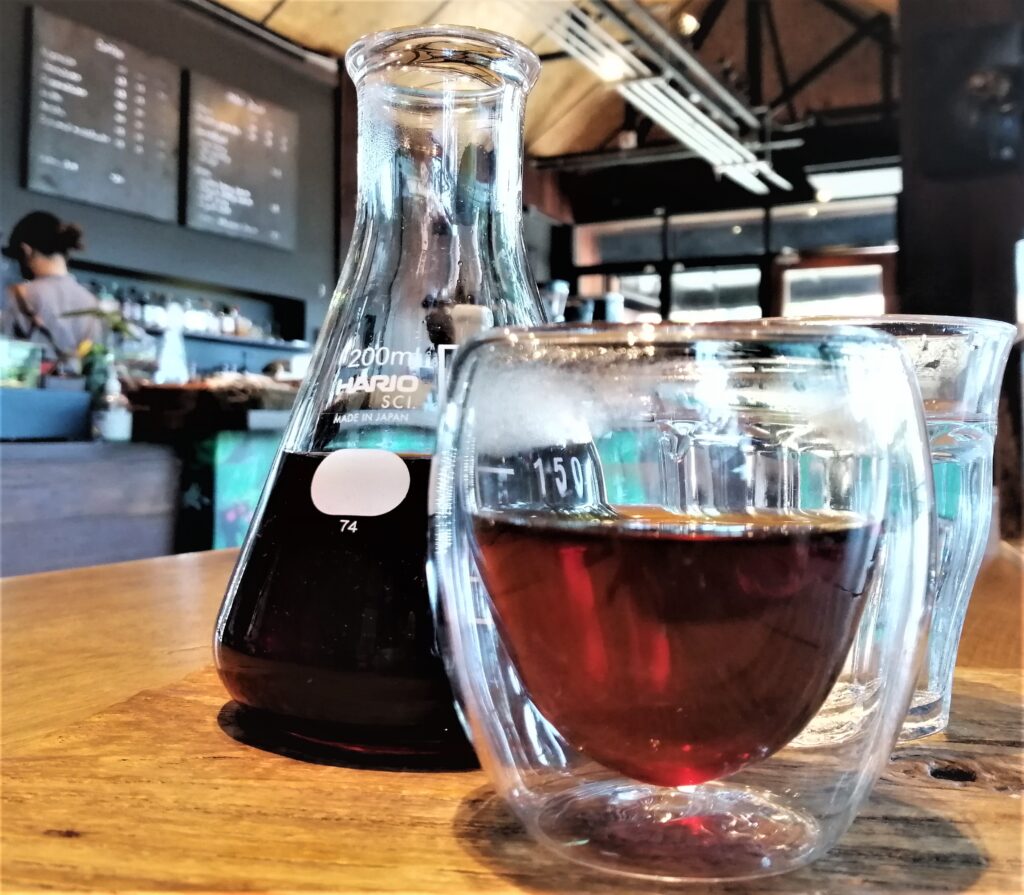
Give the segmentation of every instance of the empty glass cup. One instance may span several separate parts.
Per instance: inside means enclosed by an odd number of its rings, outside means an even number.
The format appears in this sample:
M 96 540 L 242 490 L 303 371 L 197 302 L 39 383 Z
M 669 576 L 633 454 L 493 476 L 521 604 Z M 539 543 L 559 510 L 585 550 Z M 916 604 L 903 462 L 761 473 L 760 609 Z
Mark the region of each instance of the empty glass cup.
M 494 330 L 461 349 L 454 363 L 433 467 L 430 581 L 446 662 L 479 759 L 496 789 L 537 841 L 574 861 L 630 875 L 664 879 L 737 879 L 784 872 L 816 859 L 843 834 L 884 766 L 910 700 L 914 656 L 925 611 L 932 495 L 923 419 L 911 369 L 895 341 L 882 333 L 837 327 L 765 329 L 739 324 L 719 327 L 645 325 Z M 867 710 L 852 736 L 819 735 L 813 745 L 796 743 L 838 686 L 862 688 Z
M 948 723 L 957 651 L 969 600 L 985 551 L 993 508 L 992 464 L 1000 384 L 1016 329 L 1010 324 L 985 319 L 902 315 L 881 317 L 849 318 L 812 318 L 772 321 L 781 325 L 803 322 L 816 326 L 823 324 L 867 326 L 893 334 L 910 357 L 920 389 L 929 439 L 934 476 L 937 537 L 932 565 L 933 607 L 930 624 L 924 636 L 920 674 L 900 739 L 909 741 L 944 730 Z

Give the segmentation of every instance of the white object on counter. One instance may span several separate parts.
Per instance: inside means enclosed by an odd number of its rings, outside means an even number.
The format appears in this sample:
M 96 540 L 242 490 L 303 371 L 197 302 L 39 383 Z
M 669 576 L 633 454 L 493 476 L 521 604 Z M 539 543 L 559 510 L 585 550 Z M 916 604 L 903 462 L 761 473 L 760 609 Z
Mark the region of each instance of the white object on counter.
M 95 435 L 101 440 L 109 442 L 124 442 L 132 440 L 132 415 L 128 399 L 123 395 L 120 380 L 117 374 L 112 355 L 107 355 L 107 376 L 104 388 L 103 405 L 93 412 L 92 420 Z
M 163 334 L 158 360 L 158 367 L 154 379 L 157 384 L 183 384 L 189 382 L 189 373 L 183 336 L 184 308 L 176 302 L 172 302 L 167 309 L 167 327 Z

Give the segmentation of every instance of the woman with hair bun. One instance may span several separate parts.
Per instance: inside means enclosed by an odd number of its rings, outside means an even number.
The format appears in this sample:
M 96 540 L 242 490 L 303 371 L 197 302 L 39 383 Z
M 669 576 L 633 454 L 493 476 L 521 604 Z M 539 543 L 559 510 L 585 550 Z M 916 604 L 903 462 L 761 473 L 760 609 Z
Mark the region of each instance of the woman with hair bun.
M 76 224 L 64 222 L 49 212 L 37 211 L 24 216 L 12 229 L 4 253 L 18 262 L 24 281 L 8 288 L 3 311 L 2 327 L 4 334 L 43 343 L 45 355 L 58 361 L 74 355 L 80 343 L 86 340 L 97 341 L 102 338 L 102 327 L 98 318 L 90 315 L 65 316 L 69 313 L 100 309 L 97 299 L 68 272 L 67 261 L 69 252 L 82 248 L 82 231 Z

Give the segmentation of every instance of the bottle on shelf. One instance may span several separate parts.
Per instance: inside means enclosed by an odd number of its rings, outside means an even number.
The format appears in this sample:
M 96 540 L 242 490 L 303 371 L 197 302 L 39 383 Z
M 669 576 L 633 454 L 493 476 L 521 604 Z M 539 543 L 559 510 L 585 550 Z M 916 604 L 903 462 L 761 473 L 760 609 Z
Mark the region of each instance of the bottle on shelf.
M 221 334 L 226 335 L 234 335 L 236 322 L 228 306 L 223 305 L 219 315 L 220 329 Z
M 115 296 L 119 298 L 121 305 L 123 318 L 128 322 L 138 325 L 142 325 L 141 312 L 141 307 L 137 299 L 135 289 L 131 287 L 121 288 L 114 282 L 113 287 Z
M 220 676 L 252 728 L 298 748 L 317 742 L 321 747 L 437 766 L 472 762 L 438 654 L 426 584 L 427 490 L 445 364 L 458 343 L 484 327 L 538 324 L 545 318 L 526 259 L 522 233 L 522 129 L 525 98 L 540 69 L 536 55 L 516 42 L 484 31 L 436 26 L 372 35 L 352 46 L 346 62 L 359 94 L 358 211 L 349 253 L 306 378 L 226 594 L 216 627 L 215 654 Z
M 148 306 L 149 318 L 148 326 L 156 330 L 162 331 L 166 329 L 168 324 L 168 313 L 166 296 L 162 293 L 153 293 Z
M 219 317 L 215 311 L 212 302 L 208 299 L 203 299 L 202 302 L 203 313 L 205 321 L 206 332 L 209 334 L 221 334 L 221 322 Z
M 202 319 L 193 302 L 190 297 L 186 297 L 182 302 L 183 314 L 183 323 L 185 332 L 190 333 L 198 331 L 205 328 L 205 324 L 201 324 Z
M 189 374 L 185 344 L 183 336 L 184 313 L 181 305 L 172 301 L 165 313 L 165 326 L 161 337 L 157 369 L 153 380 L 158 384 L 183 384 L 189 381 Z
M 140 317 L 143 327 L 148 330 L 155 329 L 154 317 L 152 305 L 152 297 L 148 291 L 139 291 L 137 300 L 140 307 Z
M 232 308 L 231 315 L 234 321 L 234 334 L 239 337 L 249 337 L 253 327 L 252 321 L 247 317 L 242 315 L 239 308 L 236 306 Z
M 120 311 L 120 304 L 108 286 L 104 283 L 100 281 L 91 281 L 89 289 L 97 299 L 100 311 L 107 313 L 115 313 Z
M 131 440 L 132 430 L 132 416 L 130 403 L 123 393 L 113 354 L 109 353 L 106 356 L 106 379 L 99 406 L 94 409 L 92 417 L 94 435 L 100 440 L 110 442 L 123 442 Z

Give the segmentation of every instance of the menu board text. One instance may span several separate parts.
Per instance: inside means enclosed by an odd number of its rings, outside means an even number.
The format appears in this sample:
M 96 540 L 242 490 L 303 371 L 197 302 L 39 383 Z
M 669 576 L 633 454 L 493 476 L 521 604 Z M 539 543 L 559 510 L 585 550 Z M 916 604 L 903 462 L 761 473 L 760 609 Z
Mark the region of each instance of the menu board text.
M 298 121 L 295 113 L 199 75 L 191 77 L 187 211 L 186 222 L 190 227 L 290 249 L 295 247 Z
M 130 45 L 36 8 L 33 15 L 33 44 L 28 147 L 28 187 L 36 191 L 169 221 L 177 220 L 180 70 L 170 62 L 150 55 Z

